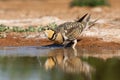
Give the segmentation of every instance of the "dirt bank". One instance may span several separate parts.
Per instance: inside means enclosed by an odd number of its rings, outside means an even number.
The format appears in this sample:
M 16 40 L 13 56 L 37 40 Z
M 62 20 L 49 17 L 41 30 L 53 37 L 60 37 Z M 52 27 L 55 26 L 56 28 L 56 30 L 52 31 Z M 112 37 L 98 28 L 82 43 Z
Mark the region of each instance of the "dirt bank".
M 8 36 L 10 37 L 0 39 L 0 45 L 1 47 L 8 46 L 43 46 L 53 44 L 53 42 L 48 40 L 49 39 L 37 39 L 31 38 L 27 39 L 18 37 L 20 38 L 13 38 L 12 36 Z M 87 38 L 83 38 L 78 42 L 77 47 L 86 48 L 101 48 L 106 49 L 104 48 L 109 49 L 120 49 L 120 44 L 119 43 L 111 42 L 106 42 L 101 40 L 101 39 L 89 37 L 85 37 Z

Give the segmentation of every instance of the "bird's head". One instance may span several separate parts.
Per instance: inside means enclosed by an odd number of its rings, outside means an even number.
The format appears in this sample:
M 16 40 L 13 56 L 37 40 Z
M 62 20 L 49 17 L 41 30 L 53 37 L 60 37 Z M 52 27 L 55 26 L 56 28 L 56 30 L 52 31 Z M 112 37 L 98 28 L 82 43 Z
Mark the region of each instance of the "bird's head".
M 45 36 L 50 40 L 54 41 L 56 43 L 61 44 L 63 42 L 63 38 L 61 33 L 56 31 L 56 30 L 49 27 L 45 27 L 44 30 Z
M 53 40 L 55 36 L 54 37 L 55 31 L 53 30 L 46 30 L 44 31 L 47 38 L 51 40 Z
M 51 40 L 54 36 L 53 36 L 55 32 L 56 31 L 48 26 L 44 26 L 42 29 L 42 30 L 45 34 L 46 37 Z

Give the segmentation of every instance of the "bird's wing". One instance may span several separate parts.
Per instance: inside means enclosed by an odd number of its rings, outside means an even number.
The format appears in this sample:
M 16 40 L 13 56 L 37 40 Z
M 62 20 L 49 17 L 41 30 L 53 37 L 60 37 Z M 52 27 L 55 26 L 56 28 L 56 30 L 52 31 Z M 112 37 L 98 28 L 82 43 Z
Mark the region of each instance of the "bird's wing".
M 66 37 L 67 35 L 68 39 L 74 39 L 79 36 L 80 33 L 82 32 L 83 28 L 82 24 L 78 22 L 66 22 L 68 23 L 61 24 L 59 27 L 58 31 L 60 31 L 60 32 L 65 34 Z

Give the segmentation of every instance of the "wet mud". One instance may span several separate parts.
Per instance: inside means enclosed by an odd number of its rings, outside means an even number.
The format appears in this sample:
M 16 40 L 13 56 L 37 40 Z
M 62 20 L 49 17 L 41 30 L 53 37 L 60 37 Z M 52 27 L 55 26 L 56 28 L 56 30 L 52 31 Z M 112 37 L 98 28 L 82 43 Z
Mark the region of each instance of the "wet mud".
M 18 37 L 16 38 L 9 36 L 10 37 L 2 38 L 0 40 L 0 45 L 1 47 L 10 46 L 45 46 L 54 44 L 54 42 L 47 39 L 42 39 L 28 38 L 30 39 L 22 38 Z M 101 39 L 97 38 L 89 37 L 86 37 L 82 38 L 78 41 L 77 46 L 77 47 L 84 48 L 96 48 L 111 49 L 120 49 L 120 44 L 119 43 L 111 42 L 106 42 Z

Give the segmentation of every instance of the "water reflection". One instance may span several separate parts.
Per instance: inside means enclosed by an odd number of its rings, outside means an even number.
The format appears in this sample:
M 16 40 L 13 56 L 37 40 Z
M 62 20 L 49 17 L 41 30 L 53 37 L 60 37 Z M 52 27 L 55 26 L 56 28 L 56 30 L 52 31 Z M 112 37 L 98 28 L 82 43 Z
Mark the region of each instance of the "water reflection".
M 104 77 L 104 72 L 103 70 L 107 69 L 108 65 L 106 65 L 107 61 L 112 58 L 114 59 L 115 58 L 119 59 L 119 54 L 120 56 L 119 50 L 111 50 L 101 49 L 103 50 L 99 49 L 87 49 L 89 50 L 77 48 L 76 49 L 68 48 L 61 48 L 63 49 L 59 48 L 61 49 L 54 49 L 50 51 L 49 50 L 48 56 L 46 60 L 44 65 L 46 70 L 51 70 L 55 68 L 59 68 L 62 71 L 66 73 L 78 74 L 80 77 L 81 75 L 84 80 L 93 80 L 95 78 L 95 80 L 96 80 L 100 79 L 95 76 L 94 78 L 92 78 L 93 74 L 97 74 L 97 76 L 101 76 L 101 74 L 103 74 L 102 77 L 103 75 Z M 100 68 L 100 72 L 99 69 L 97 70 L 98 65 L 95 64 L 101 64 Z M 98 62 L 100 61 L 100 63 L 98 63 L 95 62 L 98 60 Z M 90 62 L 91 60 L 92 58 L 92 62 Z M 115 78 L 116 80 L 119 78 Z M 103 67 L 106 66 L 107 66 L 107 67 Z
M 79 73 L 83 75 L 88 79 L 90 79 L 91 75 L 91 73 L 96 69 L 93 69 L 93 68 L 88 62 L 84 61 L 80 58 L 82 56 L 78 56 L 78 54 L 77 49 L 67 48 L 65 49 L 55 49 L 49 52 L 48 55 L 49 56 L 45 62 L 45 66 L 46 70 L 51 69 L 57 67 L 64 71 L 64 72 L 71 73 Z
M 32 47 L 29 49 L 26 50 L 30 50 L 32 49 L 32 52 L 29 54 L 31 54 L 33 51 L 35 55 L 31 56 L 28 55 L 28 53 L 22 56 L 23 53 L 22 50 L 24 50 L 27 48 L 21 49 L 22 54 L 19 52 L 20 56 L 16 55 L 17 56 L 12 56 L 12 50 L 10 56 L 0 56 L 0 80 L 119 80 L 120 78 L 119 73 L 120 75 L 120 65 L 119 50 L 109 50 L 89 49 L 76 48 L 76 49 L 69 48 L 63 49 L 65 48 L 52 48 L 48 50 L 45 52 L 45 48 L 43 49 L 34 47 L 34 49 L 33 50 Z M 9 49 L 9 51 L 6 50 L 6 52 L 8 52 L 12 49 Z M 37 54 L 34 50 L 36 50 L 37 48 Z M 14 50 L 16 50 L 15 47 Z M 17 50 L 19 50 L 18 47 Z M 41 53 L 42 55 L 42 56 L 40 55 Z M 108 55 L 107 57 L 105 56 Z M 1 52 L 0 54 L 2 54 Z M 44 51 L 41 51 L 42 50 Z M 16 53 L 17 55 L 17 52 Z

